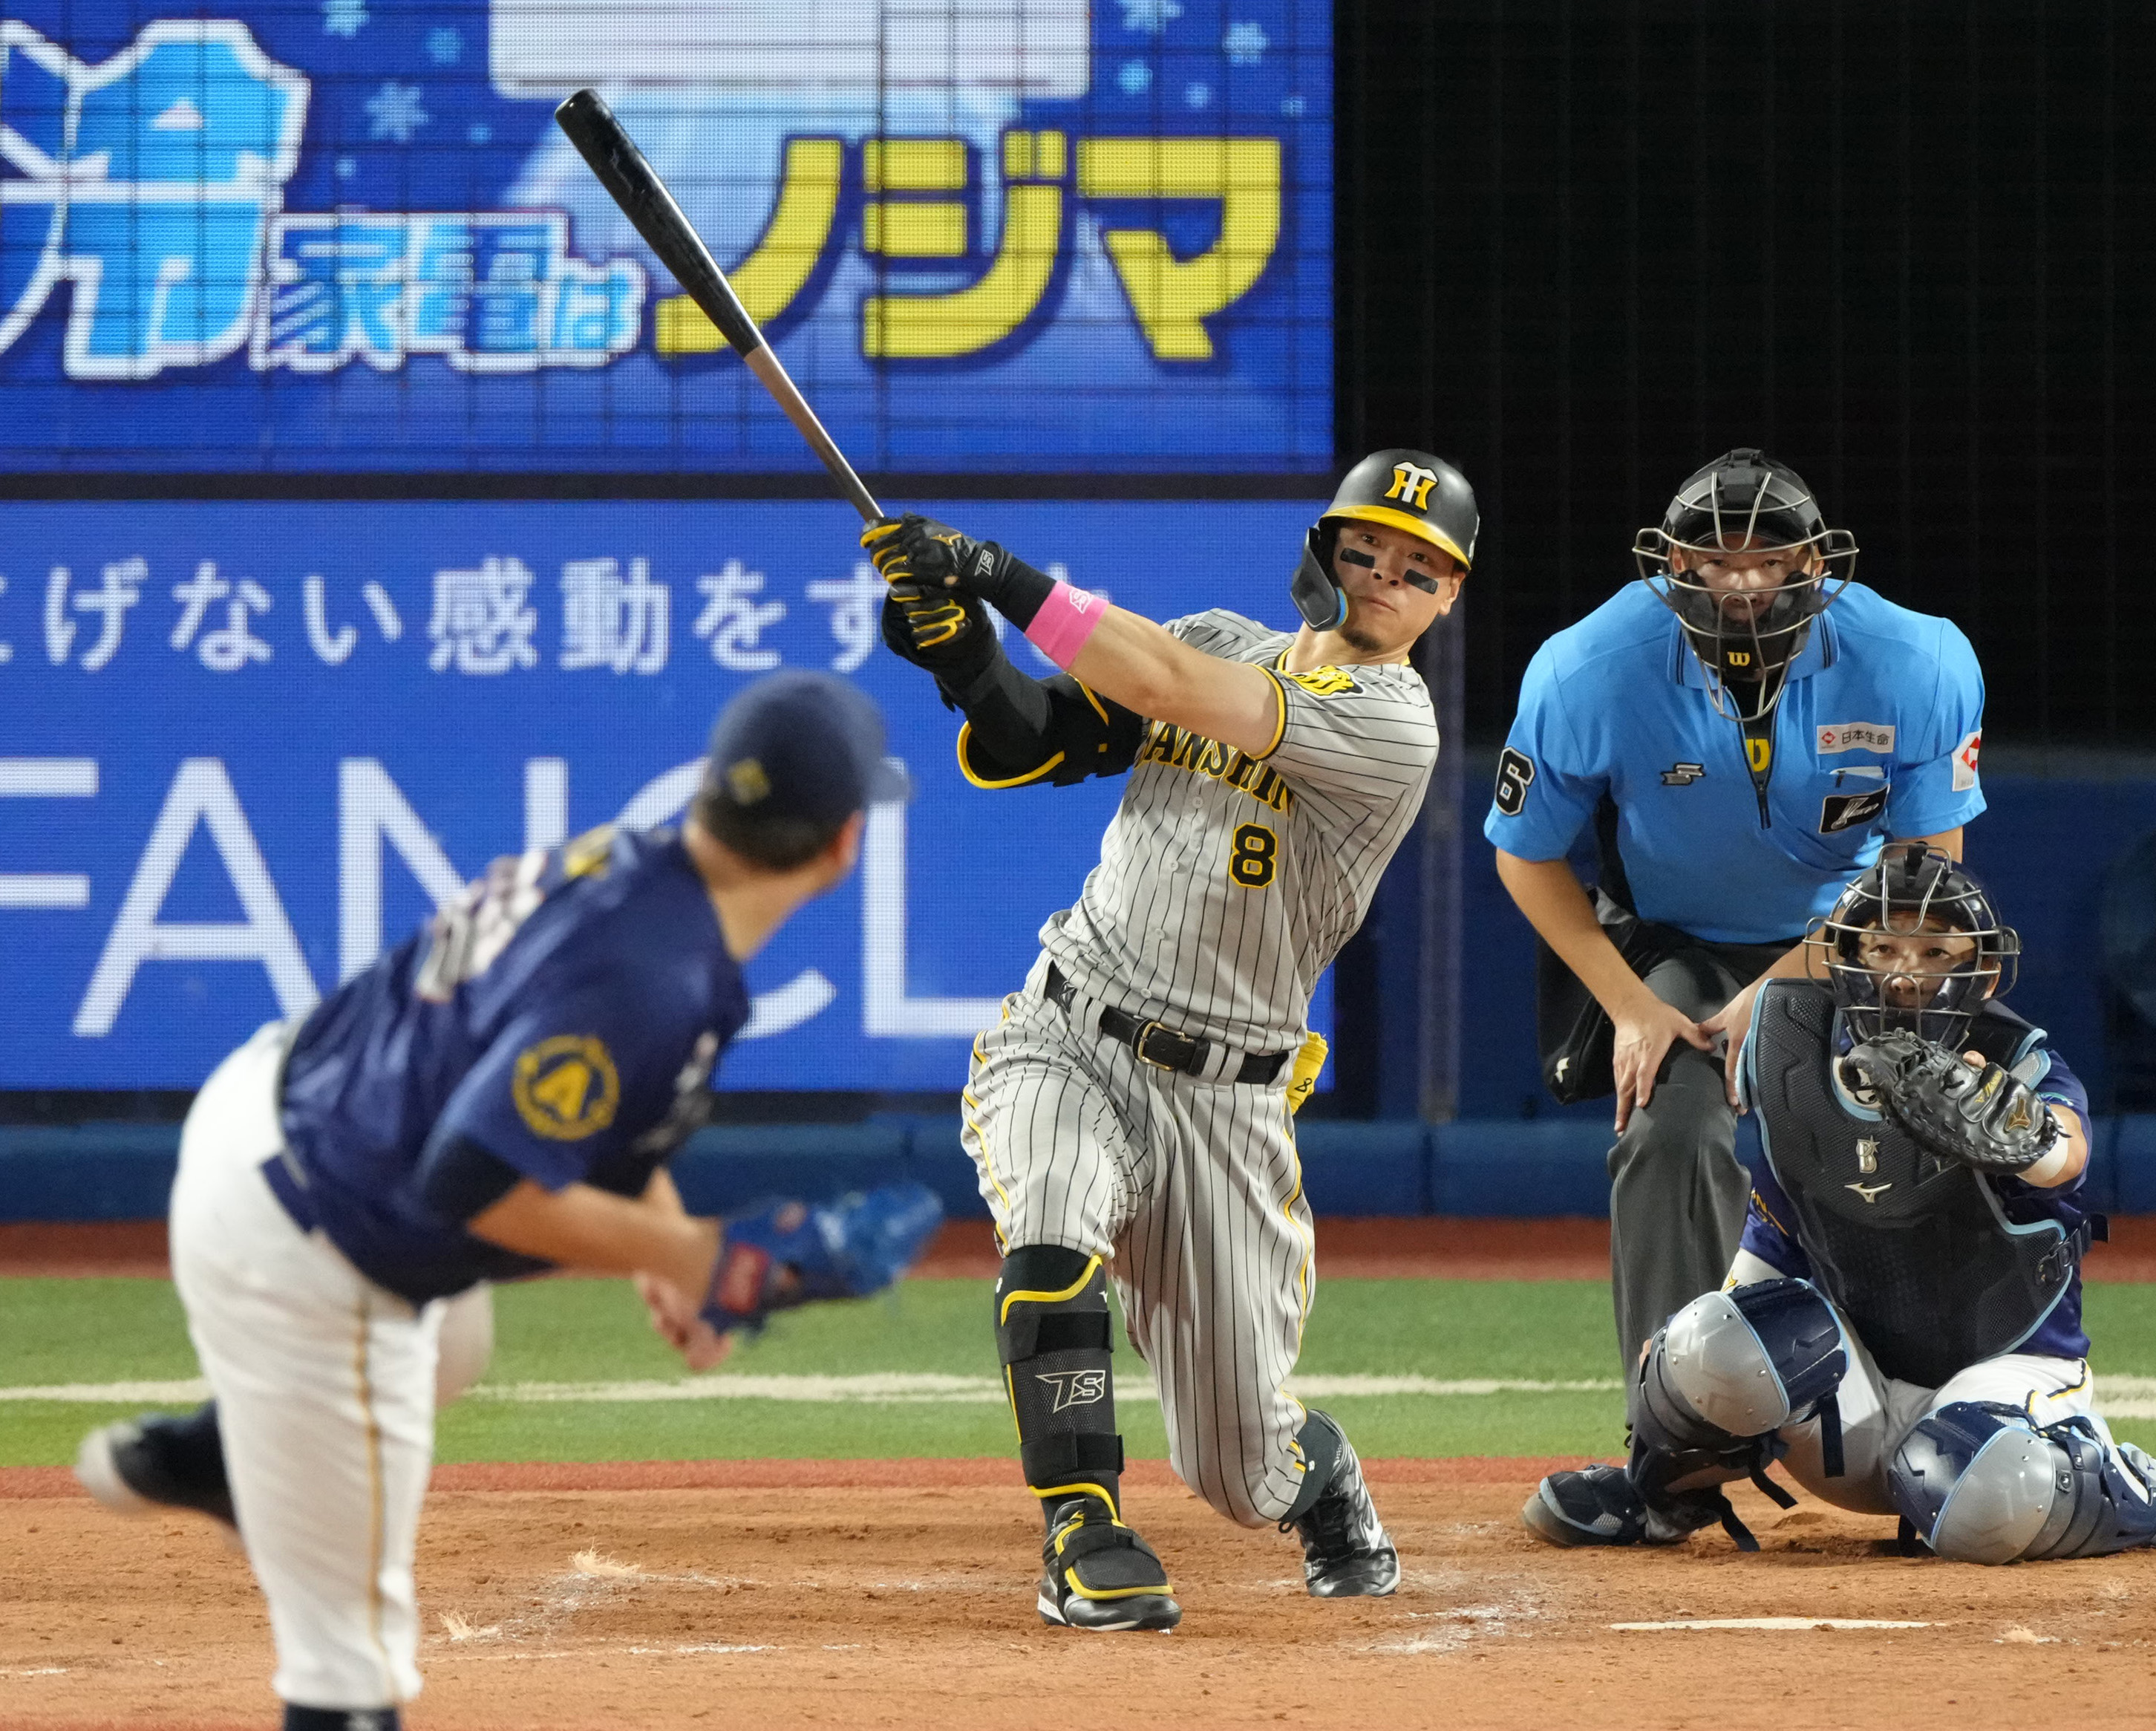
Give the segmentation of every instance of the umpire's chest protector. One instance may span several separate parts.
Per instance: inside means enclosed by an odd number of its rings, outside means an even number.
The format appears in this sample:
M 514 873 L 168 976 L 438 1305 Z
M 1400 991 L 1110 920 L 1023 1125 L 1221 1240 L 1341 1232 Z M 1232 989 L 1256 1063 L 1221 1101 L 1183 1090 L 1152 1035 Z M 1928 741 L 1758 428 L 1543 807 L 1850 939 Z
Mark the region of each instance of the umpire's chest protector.
M 1810 1257 L 1817 1282 L 1842 1311 L 1887 1377 L 1933 1389 L 1967 1366 L 2013 1350 L 2033 1332 L 2068 1289 L 2076 1251 L 2056 1221 L 2020 1225 L 2007 1220 L 1991 1188 L 1972 1169 L 1930 1154 L 1882 1116 L 1846 1102 L 1830 1079 L 1835 1008 L 1830 995 L 1815 984 L 1774 981 L 1762 992 L 1750 1056 L 1765 1154 L 1798 1219 L 1788 1223 Z

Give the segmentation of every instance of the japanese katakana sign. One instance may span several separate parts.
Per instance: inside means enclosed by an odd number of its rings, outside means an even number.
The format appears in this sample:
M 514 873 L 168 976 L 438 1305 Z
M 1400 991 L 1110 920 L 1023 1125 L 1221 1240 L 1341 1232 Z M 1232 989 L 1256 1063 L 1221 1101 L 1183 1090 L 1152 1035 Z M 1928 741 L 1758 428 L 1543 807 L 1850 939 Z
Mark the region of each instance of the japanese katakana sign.
M 814 460 L 550 124 L 554 103 L 584 83 L 604 87 L 859 467 L 905 470 L 1319 470 L 1331 461 L 1329 6 L 1315 0 L 862 0 L 803 8 L 791 0 L 260 0 L 161 18 L 138 0 L 29 0 L 0 21 L 0 455 L 13 468 L 295 470 L 793 469 Z

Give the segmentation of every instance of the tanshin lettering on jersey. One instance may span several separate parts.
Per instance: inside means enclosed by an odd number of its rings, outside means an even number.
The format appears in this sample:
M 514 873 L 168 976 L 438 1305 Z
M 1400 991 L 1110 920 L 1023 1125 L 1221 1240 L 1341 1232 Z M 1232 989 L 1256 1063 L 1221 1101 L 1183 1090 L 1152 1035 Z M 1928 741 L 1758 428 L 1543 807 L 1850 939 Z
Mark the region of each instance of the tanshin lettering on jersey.
M 1247 794 L 1276 811 L 1286 812 L 1293 807 L 1293 793 L 1284 779 L 1273 769 L 1244 752 L 1171 723 L 1152 722 L 1137 763 L 1156 763 L 1210 778 Z

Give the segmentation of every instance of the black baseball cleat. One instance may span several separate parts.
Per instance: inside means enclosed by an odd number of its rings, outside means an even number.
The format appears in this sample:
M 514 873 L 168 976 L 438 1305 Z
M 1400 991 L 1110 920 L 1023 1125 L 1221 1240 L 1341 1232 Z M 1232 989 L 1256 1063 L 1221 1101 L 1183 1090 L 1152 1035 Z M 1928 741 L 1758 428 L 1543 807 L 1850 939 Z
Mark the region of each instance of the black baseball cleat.
M 138 1516 L 160 1508 L 185 1508 L 208 1515 L 237 1533 L 236 1520 L 212 1405 L 183 1419 L 160 1414 L 105 1425 L 88 1433 L 80 1445 L 74 1469 L 76 1478 L 97 1502 L 116 1513 Z
M 1401 1572 L 1397 1551 L 1378 1515 L 1360 1469 L 1359 1458 L 1342 1432 L 1327 1485 L 1306 1513 L 1281 1523 L 1282 1529 L 1296 1532 L 1305 1554 L 1306 1589 L 1312 1596 L 1327 1598 L 1389 1595 L 1399 1587 Z M 1325 1415 L 1312 1412 L 1311 1420 L 1323 1419 L 1337 1433 L 1339 1428 Z
M 1595 1462 L 1581 1470 L 1560 1472 L 1545 1477 L 1522 1509 L 1522 1523 L 1544 1541 L 1562 1547 L 1635 1545 L 1648 1541 L 1648 1512 L 1623 1467 Z
M 1044 1623 L 1096 1631 L 1170 1631 L 1178 1625 L 1182 1611 L 1157 1553 L 1133 1530 L 1116 1518 L 1111 1507 L 1101 1498 L 1084 1496 L 1063 1504 L 1055 1511 L 1044 1549 L 1044 1573 L 1039 1589 L 1038 1610 Z

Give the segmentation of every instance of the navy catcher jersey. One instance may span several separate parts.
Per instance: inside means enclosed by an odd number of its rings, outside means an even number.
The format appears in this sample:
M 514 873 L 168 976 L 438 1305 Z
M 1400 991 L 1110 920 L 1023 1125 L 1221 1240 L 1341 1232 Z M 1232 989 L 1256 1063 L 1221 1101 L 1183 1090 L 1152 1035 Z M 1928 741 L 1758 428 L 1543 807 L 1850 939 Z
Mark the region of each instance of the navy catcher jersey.
M 1794 1227 L 1798 1214 L 1764 1161 L 1753 1172 L 1753 1187 L 1741 1246 L 1788 1277 L 1813 1278 L 1812 1265 Z M 1983 1180 L 1993 1189 L 2005 1219 L 2016 1225 L 2056 1220 L 2069 1236 L 2080 1230 L 2089 1213 L 2075 1200 L 2086 1179 L 2086 1173 L 2066 1184 L 2046 1189 L 2010 1176 L 1988 1176 Z M 2075 1112 L 2086 1131 L 2091 1121 L 2086 1089 L 2061 1057 L 2048 1048 L 2044 1030 L 2030 1029 L 2008 1061 L 2021 1073 L 2035 1075 L 2032 1086 L 2039 1098 Z M 2017 1351 L 2071 1359 L 2086 1356 L 2090 1347 L 2082 1318 L 2082 1275 L 2076 1264 L 2063 1296 Z M 1837 1056 L 1851 1049 L 1849 1035 L 1837 1025 L 1835 1050 Z M 1751 1088 L 1748 1047 L 1746 1086 L 1748 1097 Z
M 289 1160 L 330 1240 L 371 1280 L 416 1302 L 549 1266 L 479 1240 L 430 1206 L 424 1192 L 430 1165 L 465 1140 L 551 1191 L 579 1181 L 632 1196 L 710 1112 L 710 1080 L 720 1052 L 749 1017 L 749 999 L 705 886 L 675 833 L 605 830 L 501 861 L 424 929 L 324 1001 L 300 1027 L 288 1057 L 280 1098 Z
M 1539 648 L 1522 681 L 1518 712 L 1502 752 L 1486 837 L 1523 860 L 1562 860 L 1606 799 L 1615 813 L 1615 848 L 1638 915 L 1719 943 L 1794 941 L 1876 856 L 1884 837 L 1938 835 L 1966 824 L 1985 809 L 1977 772 L 1984 684 L 1972 647 L 1951 622 L 1910 611 L 1853 583 L 1815 622 L 1808 645 L 1791 665 L 1769 738 L 1748 742 L 1738 721 L 1718 713 L 1674 614 L 1639 581 Z

